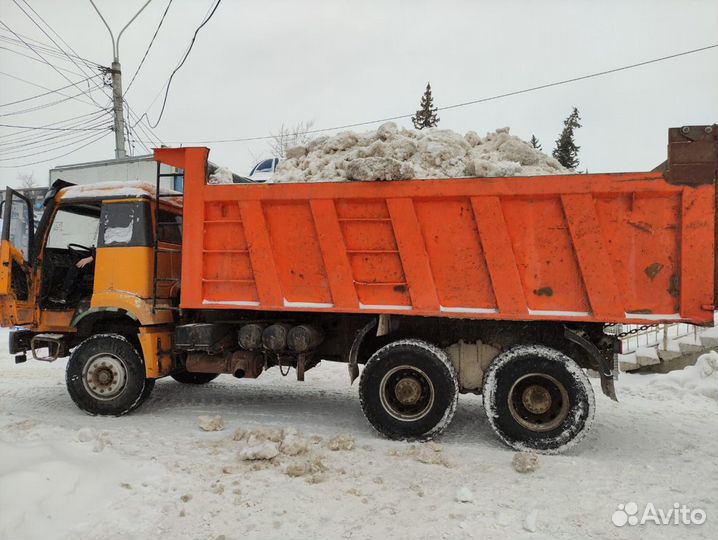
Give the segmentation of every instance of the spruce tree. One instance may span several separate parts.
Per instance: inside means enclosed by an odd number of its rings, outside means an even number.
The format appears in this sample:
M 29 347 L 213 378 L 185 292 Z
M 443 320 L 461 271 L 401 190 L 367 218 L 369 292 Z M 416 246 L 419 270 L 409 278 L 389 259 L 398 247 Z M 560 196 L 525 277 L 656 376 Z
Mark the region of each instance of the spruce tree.
M 558 160 L 560 164 L 567 168 L 574 169 L 579 165 L 578 152 L 580 147 L 575 144 L 574 137 L 574 131 L 581 127 L 579 114 L 577 108 L 573 107 L 572 113 L 568 116 L 564 122 L 564 128 L 560 136 L 556 141 L 556 147 L 553 151 L 552 156 Z
M 430 84 L 427 83 L 426 89 L 421 99 L 420 109 L 416 111 L 416 115 L 412 117 L 412 121 L 415 128 L 420 130 L 427 127 L 437 127 L 440 118 L 435 115 L 439 109 L 433 106 L 433 99 Z
M 529 142 L 533 148 L 540 151 L 542 150 L 542 146 L 537 138 L 532 134 L 531 138 Z

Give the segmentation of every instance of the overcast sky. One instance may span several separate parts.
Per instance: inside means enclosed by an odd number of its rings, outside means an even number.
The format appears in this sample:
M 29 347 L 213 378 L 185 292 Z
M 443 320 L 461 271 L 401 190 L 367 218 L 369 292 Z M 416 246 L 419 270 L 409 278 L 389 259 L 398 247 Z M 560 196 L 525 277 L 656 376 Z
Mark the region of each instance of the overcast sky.
M 446 106 L 596 72 L 718 43 L 718 3 L 714 0 L 530 1 L 422 1 L 416 0 L 326 1 L 223 0 L 212 20 L 200 32 L 190 56 L 173 81 L 164 115 L 154 133 L 169 145 L 196 141 L 263 136 L 277 131 L 281 125 L 313 120 L 316 129 L 415 112 L 426 82 L 431 81 L 436 105 Z M 506 125 L 525 140 L 535 133 L 547 151 L 551 149 L 572 106 L 579 108 L 583 125 L 579 132 L 581 169 L 597 172 L 649 170 L 665 159 L 667 127 L 718 122 L 718 48 L 615 74 L 442 112 L 439 128 L 484 133 Z M 30 112 L 13 113 L 64 99 L 56 94 L 2 107 L 46 91 L 11 77 L 19 77 L 52 90 L 70 84 L 48 65 L 17 54 L 38 58 L 30 49 L 0 41 L 0 124 L 41 126 L 98 111 L 98 106 L 71 99 Z M 163 97 L 156 98 L 214 0 L 174 0 L 153 46 L 126 98 L 133 111 L 156 121 Z M 64 157 L 55 157 L 79 147 L 96 132 L 29 132 L 43 138 L 62 136 L 25 149 L 26 133 L 15 135 L 19 128 L 0 127 L 0 185 L 16 184 L 19 174 L 34 173 L 37 183 L 45 186 L 51 166 L 114 158 L 113 134 Z M 88 0 L 26 0 L 80 56 L 106 66 L 112 62 L 110 37 Z M 135 72 L 169 0 L 153 0 L 121 38 L 120 51 L 125 88 Z M 270 156 L 265 141 L 249 143 L 212 143 L 210 159 L 245 175 L 257 159 Z M 16 33 L 47 43 L 51 42 L 11 0 L 0 0 L 0 20 Z M 95 0 L 116 34 L 145 0 Z M 56 57 L 46 56 L 55 66 L 77 72 L 75 65 Z M 99 90 L 91 94 L 103 107 L 109 100 Z M 87 117 L 90 127 L 100 124 L 101 115 Z M 15 37 L 1 24 L 0 37 Z M 72 86 L 62 92 L 72 96 L 80 92 Z M 65 72 L 73 82 L 85 77 Z M 49 158 L 47 163 L 14 167 Z M 410 128 L 409 119 L 397 122 Z M 23 0 L 16 1 L 32 14 Z M 145 153 L 138 143 L 134 152 Z

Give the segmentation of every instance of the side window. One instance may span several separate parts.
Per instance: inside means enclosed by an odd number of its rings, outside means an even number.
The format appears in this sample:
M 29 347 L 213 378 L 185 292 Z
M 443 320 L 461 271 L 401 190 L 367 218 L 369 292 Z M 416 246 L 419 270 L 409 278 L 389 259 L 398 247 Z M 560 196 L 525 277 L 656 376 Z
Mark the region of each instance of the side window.
M 102 207 L 100 222 L 99 247 L 135 247 L 140 246 L 147 247 L 152 245 L 150 230 L 151 224 L 150 203 L 146 201 L 123 201 L 121 202 L 105 202 Z
M 271 172 L 273 171 L 274 159 L 267 159 L 262 162 L 257 168 L 257 172 Z
M 28 227 L 29 222 L 30 224 L 29 210 L 28 206 L 24 200 L 13 197 L 11 200 L 11 216 L 9 234 L 9 240 L 22 254 L 25 260 L 28 260 L 30 244 L 30 237 Z
M 157 228 L 158 234 L 158 241 L 176 244 L 181 244 L 182 240 L 182 216 L 178 214 L 174 214 L 167 211 L 160 210 L 159 217 L 159 223 Z
M 99 223 L 99 208 L 97 215 L 92 215 L 90 211 L 86 208 L 60 208 L 55 215 L 48 237 L 46 244 L 46 248 L 66 249 L 69 244 L 78 244 L 87 247 L 97 246 Z

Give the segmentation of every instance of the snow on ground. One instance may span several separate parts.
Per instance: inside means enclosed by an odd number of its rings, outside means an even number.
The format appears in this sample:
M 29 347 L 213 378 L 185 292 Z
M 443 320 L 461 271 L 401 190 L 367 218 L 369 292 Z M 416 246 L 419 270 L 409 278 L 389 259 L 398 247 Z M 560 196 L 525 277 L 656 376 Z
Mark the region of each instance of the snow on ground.
M 255 381 L 238 381 L 226 375 L 203 387 L 187 387 L 168 379 L 159 381 L 151 399 L 132 415 L 120 418 L 89 417 L 74 407 L 64 388 L 64 361 L 15 365 L 7 350 L 7 331 L 0 334 L 0 538 L 200 538 L 464 538 L 717 538 L 718 530 L 718 402 L 685 383 L 690 380 L 716 387 L 718 375 L 700 376 L 712 363 L 708 357 L 692 372 L 672 375 L 623 375 L 617 384 L 620 404 L 603 397 L 596 383 L 597 411 L 593 429 L 582 442 L 565 455 L 540 456 L 536 470 L 517 472 L 512 464 L 515 455 L 492 435 L 478 396 L 461 396 L 454 422 L 439 440 L 419 446 L 379 438 L 362 416 L 356 388 L 348 386 L 345 365 L 324 364 L 308 372 L 305 384 L 271 370 Z M 669 510 L 675 502 L 706 511 L 708 518 L 702 526 L 612 525 L 611 517 L 617 506 L 631 501 Z M 222 416 L 224 430 L 200 430 L 198 416 Z M 255 458 L 260 445 L 279 453 L 272 461 Z
M 482 138 L 473 130 L 464 135 L 448 130 L 432 128 L 419 131 L 400 128 L 393 122 L 387 122 L 376 130 L 363 133 L 348 131 L 332 136 L 317 137 L 306 145 L 288 149 L 286 159 L 280 162 L 271 182 L 304 182 L 357 180 L 361 181 L 475 177 L 532 176 L 550 174 L 572 173 L 556 161 L 517 137 L 510 135 L 509 128 L 500 128 Z

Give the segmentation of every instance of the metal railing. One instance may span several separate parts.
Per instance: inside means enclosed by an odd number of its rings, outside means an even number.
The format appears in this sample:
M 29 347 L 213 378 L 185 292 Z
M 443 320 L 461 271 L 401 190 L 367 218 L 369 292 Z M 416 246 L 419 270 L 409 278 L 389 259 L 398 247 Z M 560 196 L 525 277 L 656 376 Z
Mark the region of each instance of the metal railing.
M 692 335 L 697 341 L 699 333 L 698 327 L 694 325 L 683 323 L 667 323 L 654 326 L 622 338 L 622 350 L 623 354 L 634 352 L 639 348 L 644 347 L 658 347 L 664 350 L 668 349 L 668 343 L 673 340 Z M 637 325 L 621 325 L 621 332 L 628 331 L 640 327 Z

